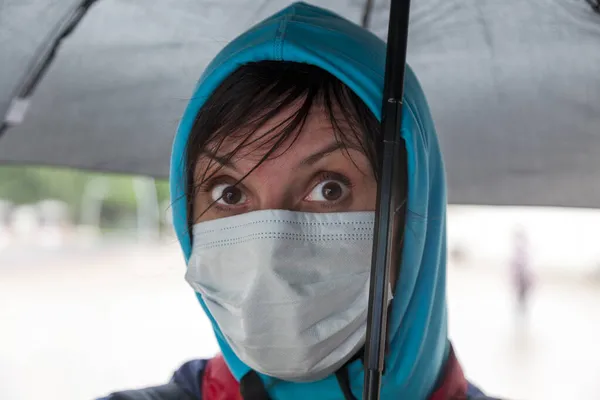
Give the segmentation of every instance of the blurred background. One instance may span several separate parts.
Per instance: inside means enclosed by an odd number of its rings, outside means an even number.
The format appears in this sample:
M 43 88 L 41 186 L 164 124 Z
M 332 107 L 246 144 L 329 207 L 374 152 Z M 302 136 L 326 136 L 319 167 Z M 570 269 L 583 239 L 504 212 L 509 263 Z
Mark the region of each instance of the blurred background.
M 183 361 L 212 355 L 218 350 L 211 329 L 190 288 L 184 283 L 184 262 L 171 229 L 167 184 L 150 178 L 80 172 L 72 170 L 29 167 L 0 167 L 0 399 L 26 400 L 42 398 L 89 399 L 117 390 L 164 383 Z M 449 293 L 451 338 L 469 378 L 492 394 L 510 399 L 599 399 L 600 345 L 600 248 L 597 244 L 600 226 L 600 211 L 562 208 L 449 206 Z
M 208 322 L 184 278 L 185 266 L 171 227 L 167 182 L 171 141 L 183 109 L 203 68 L 226 43 L 252 24 L 290 4 L 292 0 L 0 0 L 0 400 L 89 400 L 114 391 L 164 383 L 184 360 L 212 356 L 218 349 Z M 448 293 L 451 338 L 468 378 L 491 395 L 510 400 L 600 399 L 600 114 L 600 0 L 412 0 L 407 58 L 427 94 L 446 162 L 450 204 L 448 219 Z M 326 7 L 386 38 L 390 0 L 309 0 L 313 4 Z

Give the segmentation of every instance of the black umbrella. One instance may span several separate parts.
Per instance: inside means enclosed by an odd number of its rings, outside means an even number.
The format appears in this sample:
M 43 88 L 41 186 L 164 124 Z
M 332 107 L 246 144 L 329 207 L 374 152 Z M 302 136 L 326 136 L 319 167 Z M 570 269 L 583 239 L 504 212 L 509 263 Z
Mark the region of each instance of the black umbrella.
M 600 24 L 597 0 L 414 0 L 407 56 L 423 83 L 431 103 L 448 165 L 450 201 L 455 203 L 589 206 L 600 207 L 600 186 L 596 184 L 600 163 Z M 39 1 L 5 0 L 0 7 L 0 40 L 3 57 L 0 78 L 0 118 L 3 114 L 4 137 L 0 138 L 0 161 L 58 165 L 167 177 L 170 139 L 198 72 L 225 42 L 256 21 L 290 2 L 249 0 L 136 2 L 123 0 L 106 0 L 90 7 L 94 1 L 57 1 L 50 7 Z M 386 326 L 386 296 L 392 239 L 403 225 L 406 179 L 398 167 L 405 162 L 405 147 L 395 134 L 399 130 L 409 11 L 409 0 L 378 1 L 374 0 L 324 0 L 314 2 L 370 27 L 382 36 L 390 20 L 382 124 L 384 135 L 371 285 L 364 398 L 378 399 Z M 57 54 L 56 45 L 71 32 Z
M 450 204 L 471 204 L 600 207 L 600 187 L 597 183 L 597 173 L 600 169 L 600 78 L 600 15 L 587 0 L 412 0 L 407 60 L 423 84 L 433 113 L 446 162 Z M 170 145 L 177 123 L 201 69 L 228 40 L 259 20 L 289 4 L 292 0 L 163 0 L 159 1 L 101 0 L 92 6 L 73 32 L 62 42 L 55 59 L 31 96 L 25 121 L 6 130 L 0 141 L 0 162 L 54 165 L 164 177 L 168 176 Z M 81 0 L 3 0 L 0 5 L 0 116 L 11 101 L 32 59 L 57 25 L 65 22 Z M 325 6 L 360 24 L 364 18 L 367 0 L 311 0 L 316 5 Z M 390 0 L 372 0 L 369 28 L 383 38 L 387 32 Z

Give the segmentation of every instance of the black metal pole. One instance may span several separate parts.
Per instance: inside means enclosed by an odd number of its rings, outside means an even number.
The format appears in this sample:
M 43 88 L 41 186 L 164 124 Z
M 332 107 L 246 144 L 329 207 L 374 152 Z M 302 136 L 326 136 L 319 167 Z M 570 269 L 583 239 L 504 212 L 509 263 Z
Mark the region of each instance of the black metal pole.
M 373 249 L 366 342 L 365 347 L 365 375 L 363 400 L 378 400 L 380 396 L 381 377 L 384 370 L 384 361 L 387 339 L 387 321 L 388 287 L 390 283 L 390 271 L 401 258 L 401 246 L 404 229 L 408 187 L 406 171 L 406 149 L 404 140 L 400 136 L 402 121 L 402 103 L 410 6 L 410 0 L 391 0 L 387 45 L 386 64 L 382 110 L 382 132 L 381 157 L 378 174 L 379 178 Z

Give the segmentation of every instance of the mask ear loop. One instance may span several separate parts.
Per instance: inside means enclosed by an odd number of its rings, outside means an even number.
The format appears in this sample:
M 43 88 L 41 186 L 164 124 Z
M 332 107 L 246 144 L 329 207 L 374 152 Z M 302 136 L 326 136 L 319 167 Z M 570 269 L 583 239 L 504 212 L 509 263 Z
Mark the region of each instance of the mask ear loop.
M 364 346 L 339 369 L 335 373 L 336 378 L 342 392 L 345 400 L 358 400 L 353 394 L 351 390 L 348 368 L 349 365 L 355 361 L 360 360 L 362 365 L 364 365 Z
M 246 375 L 244 375 L 240 381 L 240 394 L 244 400 L 271 400 L 262 380 L 258 374 L 254 370 L 250 370 Z
M 351 391 L 348 370 L 346 366 L 343 367 L 336 371 L 335 374 L 338 384 L 344 396 L 344 400 L 357 400 Z

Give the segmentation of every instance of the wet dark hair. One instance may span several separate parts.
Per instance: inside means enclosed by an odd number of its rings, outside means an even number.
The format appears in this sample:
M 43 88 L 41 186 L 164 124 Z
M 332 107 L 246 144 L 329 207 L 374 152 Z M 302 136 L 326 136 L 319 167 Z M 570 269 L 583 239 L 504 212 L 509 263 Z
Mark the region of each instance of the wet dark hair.
M 223 157 L 228 161 L 247 148 L 266 150 L 254 168 L 269 158 L 273 158 L 288 150 L 297 139 L 313 107 L 320 106 L 326 113 L 332 125 L 336 140 L 344 146 L 351 144 L 362 148 L 370 163 L 376 180 L 380 138 L 380 125 L 376 117 L 358 96 L 336 77 L 321 68 L 304 63 L 273 61 L 262 61 L 243 65 L 225 79 L 206 101 L 199 112 L 191 130 L 186 149 L 185 161 L 187 210 L 189 227 L 193 224 L 193 205 L 196 189 L 214 175 L 207 176 L 210 164 L 204 171 L 200 180 L 194 178 L 197 161 L 202 153 L 208 148 L 215 154 L 227 138 L 238 138 L 240 142 L 235 149 Z M 260 136 L 251 138 L 253 134 L 275 116 L 293 106 L 296 111 L 279 124 Z M 282 146 L 289 141 L 289 146 L 283 150 Z

